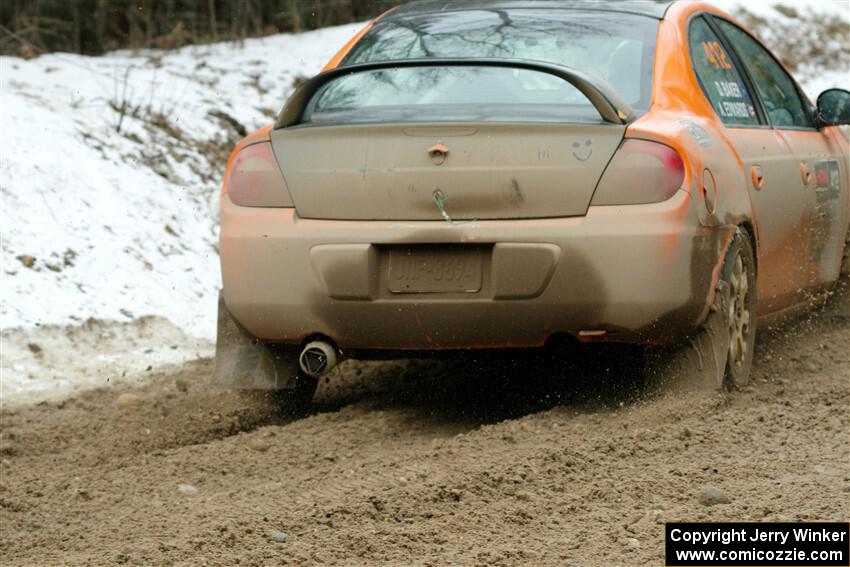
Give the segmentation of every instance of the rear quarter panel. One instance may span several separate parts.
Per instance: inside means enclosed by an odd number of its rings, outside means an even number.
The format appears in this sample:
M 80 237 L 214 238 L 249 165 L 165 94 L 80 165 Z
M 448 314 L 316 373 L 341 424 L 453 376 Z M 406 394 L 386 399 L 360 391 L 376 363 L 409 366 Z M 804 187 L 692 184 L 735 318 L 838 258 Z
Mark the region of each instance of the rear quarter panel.
M 673 4 L 659 27 L 655 68 L 652 110 L 629 127 L 629 136 L 653 139 L 667 144 L 679 151 L 686 164 L 687 174 L 686 180 L 687 188 L 694 199 L 701 200 L 704 173 L 707 168 L 714 177 L 718 190 L 715 212 L 701 211 L 701 220 L 708 226 L 747 224 L 753 217 L 752 205 L 747 190 L 747 182 L 743 164 L 736 150 L 736 144 L 748 144 L 746 131 L 730 131 L 722 124 L 703 93 L 693 68 L 688 50 L 687 29 L 691 17 L 696 13 L 707 11 L 726 15 L 710 5 L 700 2 L 680 2 Z
M 752 222 L 754 213 L 747 189 L 747 181 L 743 164 L 734 145 L 748 142 L 743 138 L 730 139 L 730 131 L 725 128 L 704 96 L 692 66 L 688 49 L 687 29 L 691 16 L 702 11 L 718 11 L 706 3 L 679 2 L 673 5 L 659 25 L 654 73 L 653 100 L 651 110 L 629 126 L 626 137 L 658 141 L 676 149 L 685 163 L 686 175 L 684 186 L 690 197 L 700 225 L 694 238 L 691 278 L 703 280 L 699 287 L 704 290 L 704 317 L 714 300 L 714 292 L 725 255 L 737 225 L 745 225 L 757 237 L 757 231 Z M 714 199 L 713 207 L 707 206 L 706 195 Z M 668 248 L 673 249 L 676 244 L 671 242 Z

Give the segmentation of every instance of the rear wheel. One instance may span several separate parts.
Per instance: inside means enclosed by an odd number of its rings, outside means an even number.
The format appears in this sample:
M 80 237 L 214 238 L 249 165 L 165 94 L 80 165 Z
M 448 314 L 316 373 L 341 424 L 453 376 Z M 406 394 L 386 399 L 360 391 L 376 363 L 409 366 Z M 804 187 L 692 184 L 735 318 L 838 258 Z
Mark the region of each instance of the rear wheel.
M 294 417 L 303 415 L 308 413 L 318 386 L 318 379 L 300 374 L 296 378 L 294 389 L 278 390 L 268 392 L 271 402 L 275 404 L 280 413 L 286 416 Z
M 686 390 L 723 391 L 749 384 L 752 366 L 756 329 L 756 263 L 752 242 L 745 228 L 739 228 L 733 238 L 725 258 L 711 311 L 703 327 L 682 346 L 648 351 L 644 372 L 648 380 L 661 387 Z
M 293 387 L 284 389 L 238 389 L 235 393 L 243 398 L 248 404 L 257 404 L 263 407 L 270 415 L 274 414 L 286 418 L 294 418 L 303 416 L 309 413 L 318 384 L 318 379 L 300 375 L 296 379 Z
M 839 318 L 846 318 L 850 317 L 850 227 L 848 227 L 847 235 L 842 258 L 842 262 L 839 279 L 835 289 L 836 296 L 832 304 Z
M 275 409 L 285 416 L 299 416 L 308 412 L 318 385 L 318 379 L 307 375 L 298 368 L 298 357 L 299 349 L 289 345 L 263 344 L 266 355 L 261 363 L 267 365 L 265 371 L 268 375 L 280 378 L 293 375 L 293 368 L 297 369 L 294 378 L 284 379 L 276 379 L 275 383 L 286 384 L 286 387 L 261 390 L 243 389 L 251 397 L 273 405 Z
M 245 330 L 232 316 L 221 294 L 219 299 L 215 381 L 218 385 L 241 393 L 245 398 L 265 405 L 270 411 L 279 411 L 287 415 L 303 414 L 308 410 L 319 381 L 306 375 L 299 367 L 300 345 L 263 343 Z
M 756 273 L 755 256 L 751 240 L 744 229 L 739 229 L 728 251 L 721 279 L 729 285 L 727 312 L 724 318 L 729 328 L 728 355 L 725 375 L 726 387 L 739 387 L 749 383 L 753 360 L 756 329 Z

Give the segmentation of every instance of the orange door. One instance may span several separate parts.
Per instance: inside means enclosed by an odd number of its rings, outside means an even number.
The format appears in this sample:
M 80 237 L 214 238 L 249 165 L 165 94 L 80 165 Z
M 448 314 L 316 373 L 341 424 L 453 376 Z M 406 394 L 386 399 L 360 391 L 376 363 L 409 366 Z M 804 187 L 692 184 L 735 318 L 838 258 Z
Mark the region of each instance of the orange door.
M 805 253 L 794 266 L 794 270 L 806 270 L 806 287 L 813 288 L 835 280 L 838 275 L 844 236 L 844 204 L 839 163 L 841 152 L 829 131 L 817 130 L 809 103 L 802 94 L 797 84 L 767 49 L 741 28 L 721 18 L 713 18 L 744 66 L 758 95 L 768 121 L 788 147 L 797 168 L 797 174 L 788 170 L 785 190 L 795 195 L 795 199 L 802 199 L 803 213 L 796 234 L 806 246 Z
M 799 159 L 794 155 L 780 133 L 771 129 L 738 131 L 732 138 L 747 173 L 748 186 L 759 245 L 758 292 L 760 314 L 766 314 L 783 309 L 801 301 L 809 284 L 810 261 L 809 196 L 800 187 Z

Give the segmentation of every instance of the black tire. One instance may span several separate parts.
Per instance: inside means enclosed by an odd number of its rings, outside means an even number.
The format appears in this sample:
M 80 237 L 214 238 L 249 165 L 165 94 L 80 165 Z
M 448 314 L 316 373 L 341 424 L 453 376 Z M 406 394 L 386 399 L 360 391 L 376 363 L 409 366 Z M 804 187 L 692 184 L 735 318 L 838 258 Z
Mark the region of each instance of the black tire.
M 296 380 L 294 388 L 274 390 L 244 389 L 238 390 L 238 394 L 249 404 L 259 404 L 268 412 L 286 418 L 295 418 L 307 415 L 310 410 L 313 398 L 318 385 L 317 379 L 299 375 Z
M 842 278 L 845 280 L 850 280 L 850 227 L 848 227 L 844 248 L 840 273 Z
M 756 328 L 756 264 L 752 241 L 744 228 L 738 228 L 725 257 L 717 287 L 715 302 L 703 327 L 682 344 L 669 347 L 647 348 L 643 370 L 643 380 L 646 385 L 667 390 L 722 392 L 749 384 L 752 365 Z
M 295 388 L 287 390 L 278 390 L 272 392 L 273 399 L 279 410 L 282 414 L 293 417 L 305 415 L 309 412 L 319 382 L 317 378 L 313 378 L 299 373 L 296 379 Z
M 319 382 L 318 378 L 314 378 L 307 375 L 299 368 L 298 357 L 300 353 L 300 347 L 294 348 L 290 345 L 277 345 L 272 344 L 267 345 L 276 374 L 291 377 L 293 368 L 297 368 L 293 388 L 274 390 L 271 397 L 282 415 L 293 417 L 304 415 L 308 413 Z
M 264 355 L 260 364 L 264 366 L 264 375 L 274 376 L 273 383 L 279 387 L 262 389 L 238 388 L 247 397 L 268 406 L 270 410 L 288 418 L 304 416 L 309 412 L 313 398 L 318 386 L 319 380 L 306 375 L 298 367 L 298 356 L 301 348 L 290 345 L 266 344 L 263 351 Z
M 728 312 L 724 316 L 724 321 L 729 327 L 728 355 L 725 374 L 725 384 L 726 388 L 739 387 L 749 384 L 753 360 L 756 331 L 756 308 L 757 304 L 756 287 L 757 278 L 755 254 L 751 238 L 745 228 L 738 228 L 725 258 L 721 279 L 729 286 Z

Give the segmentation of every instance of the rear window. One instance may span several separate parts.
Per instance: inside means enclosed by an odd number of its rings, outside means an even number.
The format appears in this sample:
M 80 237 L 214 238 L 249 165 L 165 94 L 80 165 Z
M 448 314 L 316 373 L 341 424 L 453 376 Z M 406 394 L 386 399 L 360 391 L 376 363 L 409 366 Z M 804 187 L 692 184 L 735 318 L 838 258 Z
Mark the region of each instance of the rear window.
M 428 58 L 506 58 L 539 61 L 572 68 L 608 83 L 637 111 L 646 111 L 650 105 L 654 54 L 658 21 L 650 17 L 612 12 L 587 12 L 565 9 L 498 9 L 494 8 L 430 13 L 378 22 L 352 49 L 343 61 L 344 65 L 370 62 Z M 568 97 L 568 103 L 585 107 L 580 114 L 595 113 L 590 103 L 569 85 L 555 85 L 560 79 L 522 70 L 514 74 L 522 89 L 513 93 L 517 98 L 511 102 L 525 101 L 529 104 L 562 102 L 549 96 L 560 92 Z M 510 77 L 498 72 L 469 71 L 458 69 L 448 74 L 407 72 L 403 75 L 440 98 L 449 93 L 435 91 L 453 84 L 449 79 L 498 81 L 501 85 Z M 430 86 L 426 78 L 440 75 L 441 80 Z M 471 83 L 466 88 L 483 91 Z M 539 82 L 540 88 L 530 86 Z
M 600 122 L 600 115 L 580 91 L 563 79 L 543 72 L 515 68 L 466 66 L 462 67 L 424 66 L 366 71 L 340 77 L 330 82 L 318 91 L 306 109 L 304 121 L 310 123 L 343 123 L 395 121 L 401 122 L 438 121 L 526 121 Z

